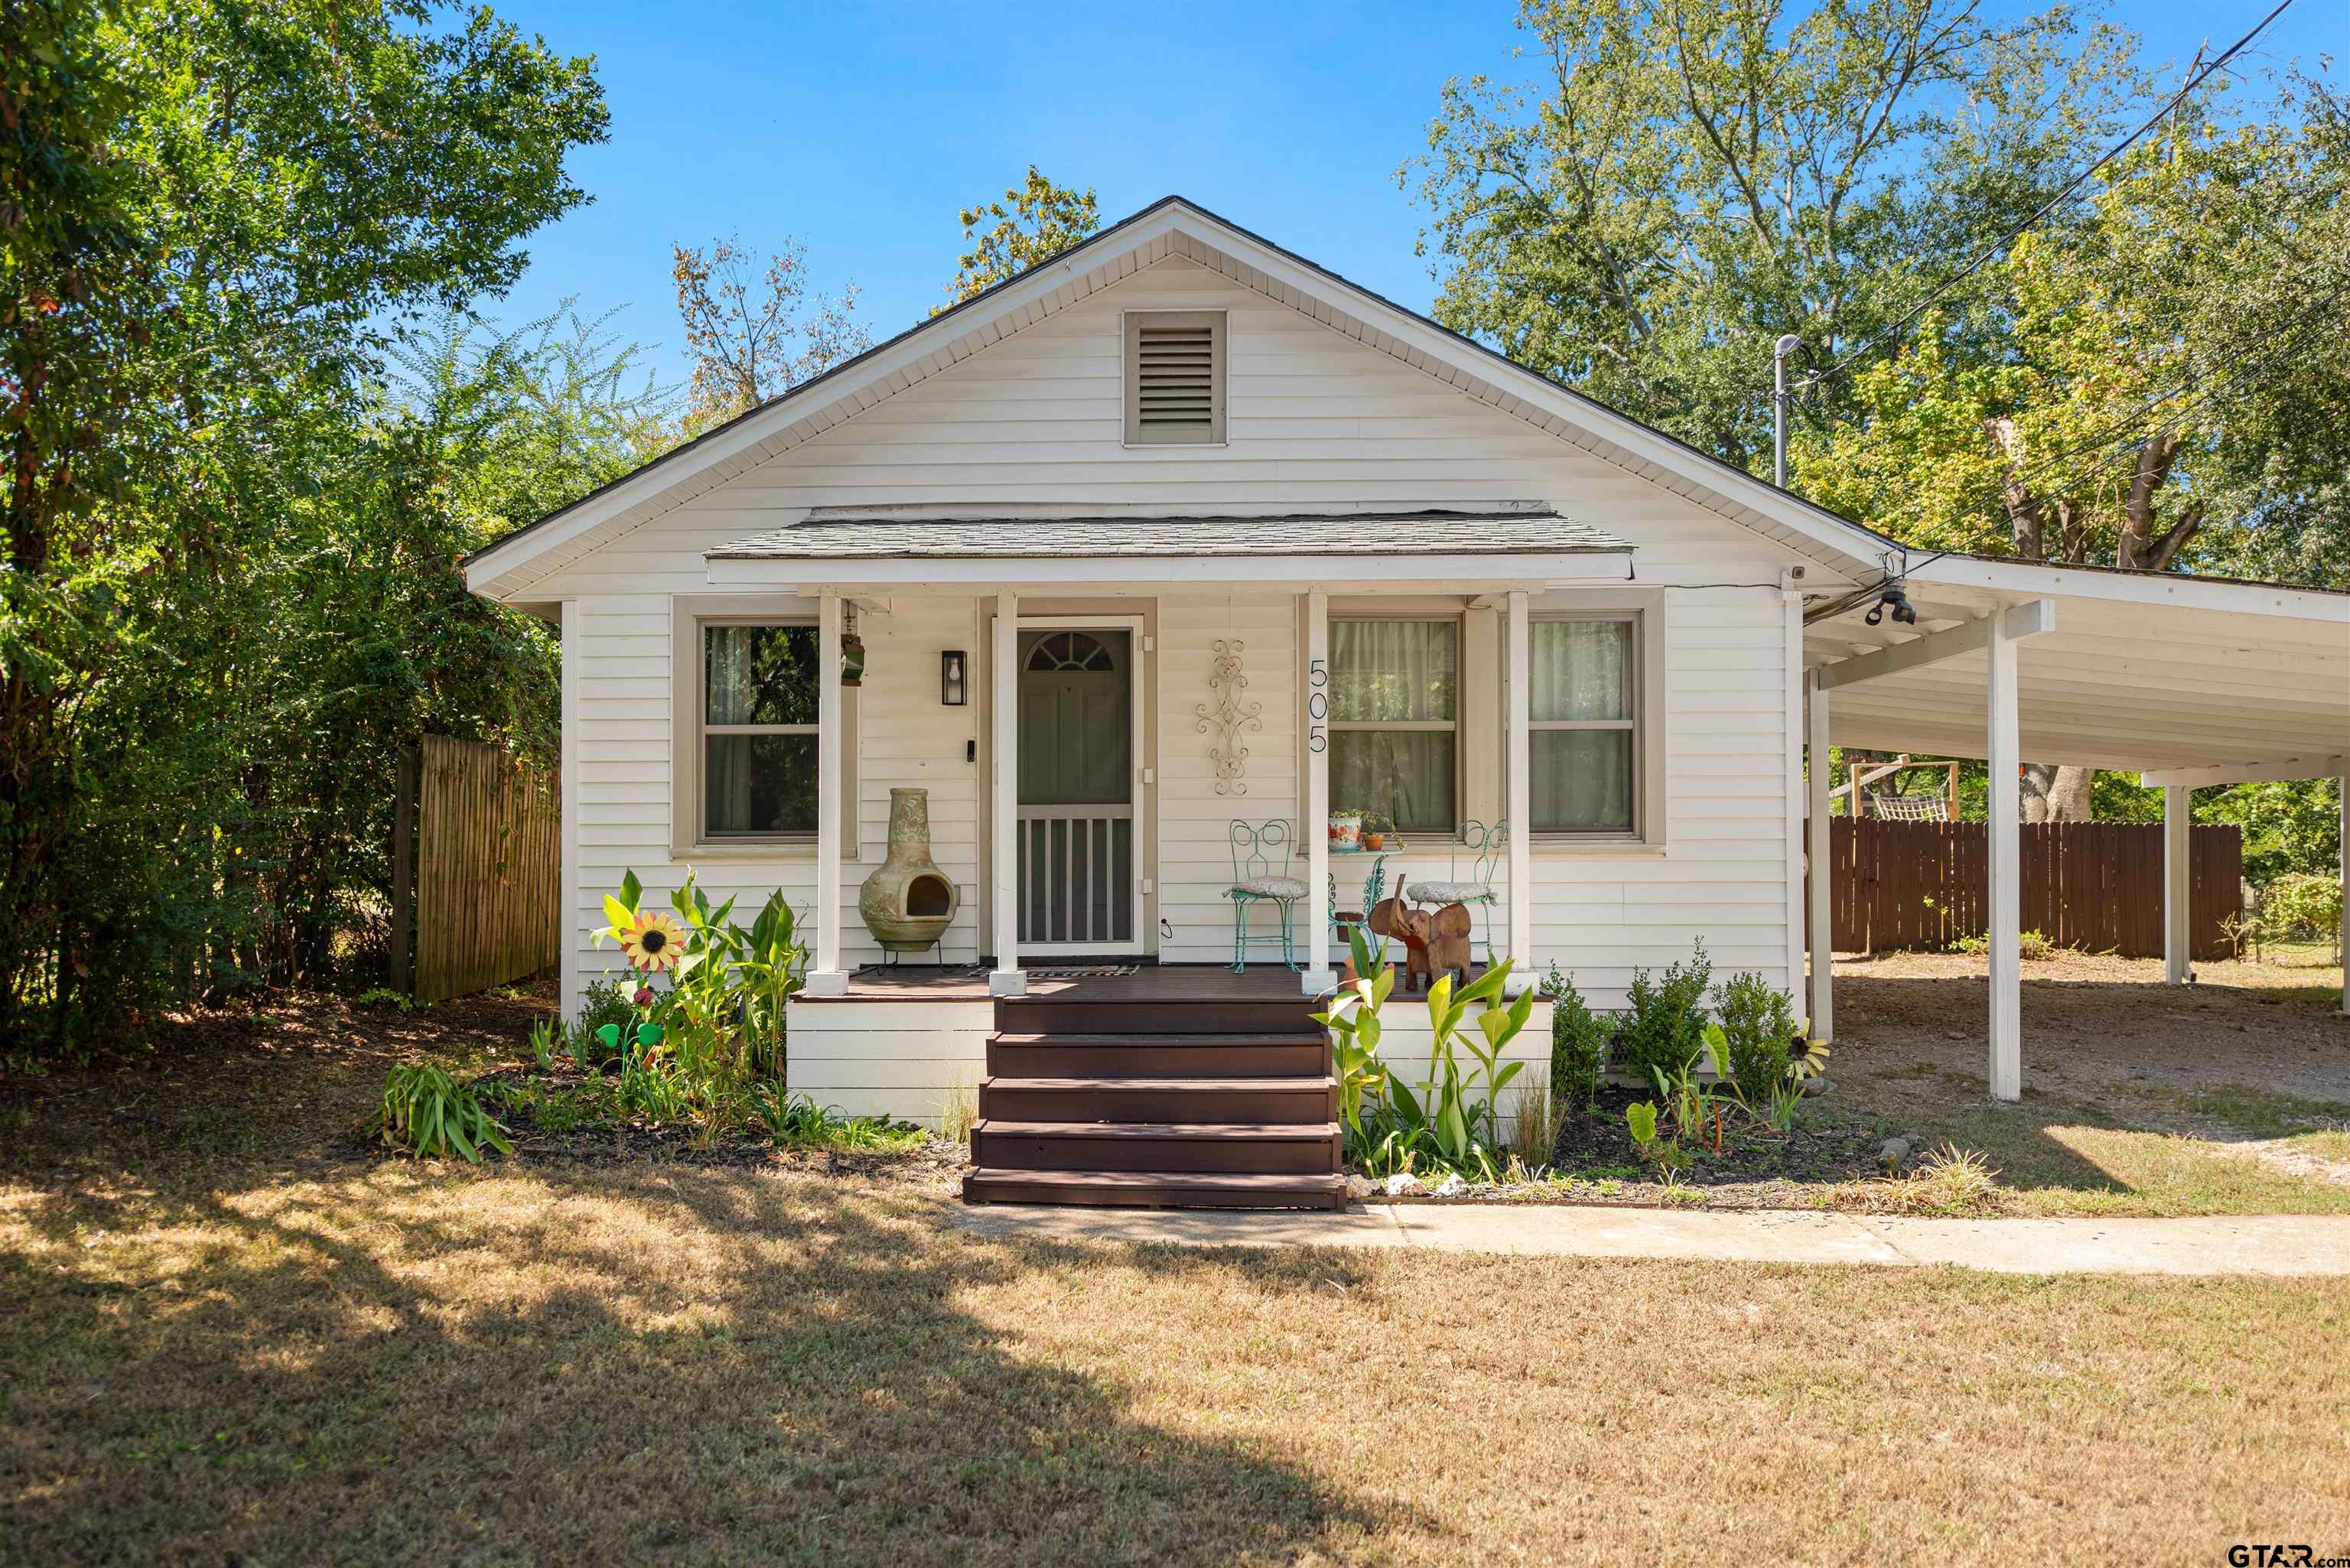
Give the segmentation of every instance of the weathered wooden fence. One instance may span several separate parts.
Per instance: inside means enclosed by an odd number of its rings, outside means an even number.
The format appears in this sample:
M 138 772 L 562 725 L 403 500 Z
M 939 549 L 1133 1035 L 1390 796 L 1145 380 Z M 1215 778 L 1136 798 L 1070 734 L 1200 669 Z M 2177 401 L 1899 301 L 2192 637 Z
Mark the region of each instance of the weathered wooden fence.
M 401 754 L 392 857 L 394 884 L 390 985 L 422 1002 L 439 1001 L 535 974 L 558 961 L 560 865 L 559 793 L 554 777 L 528 769 L 501 748 L 429 735 Z
M 1863 951 L 1946 948 L 1959 939 L 1987 932 L 1988 825 L 1982 824 L 1838 819 L 1832 823 L 1831 930 L 1836 950 Z M 2163 957 L 2163 826 L 2154 823 L 2021 824 L 2021 929 L 2037 929 L 2058 945 L 2136 957 Z M 2220 922 L 2241 912 L 2242 835 L 2232 826 L 2195 826 L 2190 833 L 2190 942 L 2194 959 L 2218 959 L 2231 951 Z

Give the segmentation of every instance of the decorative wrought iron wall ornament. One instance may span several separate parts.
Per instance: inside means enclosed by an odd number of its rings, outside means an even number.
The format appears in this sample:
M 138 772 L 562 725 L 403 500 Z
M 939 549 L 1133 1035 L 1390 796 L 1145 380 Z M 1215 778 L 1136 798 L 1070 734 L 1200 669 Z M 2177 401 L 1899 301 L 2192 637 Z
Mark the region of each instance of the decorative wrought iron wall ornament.
M 1245 643 L 1239 639 L 1219 639 L 1211 644 L 1213 659 L 1208 683 L 1215 700 L 1197 705 L 1197 729 L 1200 733 L 1221 735 L 1221 745 L 1211 746 L 1210 755 L 1215 766 L 1215 792 L 1221 794 L 1245 794 L 1243 774 L 1248 750 L 1239 738 L 1247 732 L 1262 730 L 1262 702 L 1243 701 L 1241 695 L 1249 683 L 1241 663 Z

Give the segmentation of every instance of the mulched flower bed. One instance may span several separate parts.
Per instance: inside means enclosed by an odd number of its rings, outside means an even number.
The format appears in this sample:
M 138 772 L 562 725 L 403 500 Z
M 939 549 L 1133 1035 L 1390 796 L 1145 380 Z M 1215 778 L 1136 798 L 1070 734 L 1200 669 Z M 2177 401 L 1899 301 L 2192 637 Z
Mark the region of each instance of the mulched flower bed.
M 1603 1086 L 1595 1111 L 1565 1115 L 1555 1139 L 1549 1180 L 1476 1185 L 1453 1199 L 1418 1196 L 1398 1200 L 1436 1202 L 1559 1202 L 1601 1206 L 1738 1209 L 1814 1208 L 1826 1204 L 1828 1190 L 1842 1184 L 1886 1177 L 1877 1153 L 1888 1134 L 1813 1101 L 1796 1127 L 1785 1133 L 1751 1127 L 1741 1114 L 1732 1112 L 1722 1153 L 1697 1147 L 1675 1190 L 1669 1189 L 1631 1138 L 1624 1107 L 1657 1097 L 1618 1085 Z
M 1699 1187 L 1721 1187 L 1764 1181 L 1829 1183 L 1881 1174 L 1877 1156 L 1885 1136 L 1814 1104 L 1794 1129 L 1784 1132 L 1754 1127 L 1743 1114 L 1733 1109 L 1727 1116 L 1725 1147 L 1720 1154 L 1702 1147 L 1691 1147 L 1692 1163 L 1681 1175 L 1685 1184 Z M 1648 1167 L 1631 1136 L 1624 1110 L 1634 1103 L 1656 1101 L 1655 1096 L 1609 1085 L 1601 1090 L 1595 1112 L 1565 1116 L 1554 1146 L 1553 1165 L 1570 1175 L 1648 1173 Z
M 757 1129 L 725 1131 L 707 1137 L 694 1122 L 659 1123 L 638 1117 L 604 1120 L 556 1130 L 538 1126 L 533 1106 L 499 1105 L 493 1111 L 508 1128 L 516 1155 L 594 1166 L 671 1163 L 718 1168 L 769 1167 L 809 1175 L 944 1181 L 959 1179 L 968 1165 L 967 1150 L 932 1138 L 909 1150 L 784 1147 Z M 560 1063 L 554 1067 L 514 1066 L 483 1075 L 473 1085 L 486 1095 L 498 1085 L 559 1090 L 582 1086 L 598 1076 Z M 397 1154 L 372 1142 L 369 1146 L 389 1156 Z

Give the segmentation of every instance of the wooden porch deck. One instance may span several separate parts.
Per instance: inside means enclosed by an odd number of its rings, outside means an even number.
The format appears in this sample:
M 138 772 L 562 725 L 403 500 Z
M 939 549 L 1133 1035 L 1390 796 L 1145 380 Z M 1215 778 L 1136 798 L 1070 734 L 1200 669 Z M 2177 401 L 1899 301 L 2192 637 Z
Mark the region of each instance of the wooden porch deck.
M 1254 965 L 1238 973 L 1221 964 L 1137 965 L 1130 974 L 1053 977 L 1040 965 L 1031 971 L 1024 1001 L 1044 1003 L 1081 1003 L 1189 1007 L 1203 1002 L 1308 1003 L 1297 973 L 1277 964 Z M 988 1001 L 987 969 L 983 966 L 869 966 L 851 973 L 845 996 L 819 998 L 803 994 L 794 998 L 795 1005 L 820 1002 L 896 1001 Z

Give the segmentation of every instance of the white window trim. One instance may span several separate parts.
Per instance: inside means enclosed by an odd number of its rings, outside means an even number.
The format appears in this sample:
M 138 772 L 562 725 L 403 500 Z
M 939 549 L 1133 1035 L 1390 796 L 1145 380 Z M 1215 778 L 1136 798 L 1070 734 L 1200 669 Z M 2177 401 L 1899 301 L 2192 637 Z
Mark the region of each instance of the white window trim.
M 1448 732 L 1453 735 L 1454 822 L 1443 828 L 1396 825 L 1398 834 L 1442 832 L 1450 838 L 1457 837 L 1464 826 L 1467 786 L 1463 718 L 1471 677 L 1467 665 L 1465 617 L 1460 610 L 1400 610 L 1385 612 L 1350 607 L 1328 612 L 1328 621 L 1451 622 L 1455 640 L 1455 713 L 1451 721 L 1332 721 L 1328 726 L 1334 735 L 1340 732 Z M 1331 672 L 1334 710 L 1337 670 L 1334 654 Z
M 672 601 L 671 850 L 673 858 L 766 860 L 815 858 L 817 833 L 712 836 L 705 829 L 702 782 L 707 737 L 713 734 L 819 733 L 819 725 L 710 725 L 702 721 L 706 712 L 704 628 L 716 625 L 817 626 L 816 601 L 795 596 L 729 595 L 675 597 Z M 844 859 L 861 859 L 858 834 L 858 688 L 842 688 L 842 787 L 835 795 L 842 813 Z
M 1222 309 L 1131 308 L 1120 312 L 1121 405 L 1121 448 L 1135 452 L 1191 451 L 1228 446 L 1228 389 L 1229 341 L 1228 313 Z M 1208 326 L 1211 332 L 1211 431 L 1207 440 L 1139 440 L 1139 329 L 1146 322 Z
M 1607 620 L 1631 622 L 1629 720 L 1576 721 L 1530 721 L 1530 730 L 1629 730 L 1633 735 L 1633 825 L 1629 834 L 1612 830 L 1548 830 L 1530 833 L 1530 843 L 1539 852 L 1559 854 L 1614 854 L 1662 852 L 1667 847 L 1669 763 L 1666 700 L 1666 601 L 1662 591 L 1617 589 L 1597 594 L 1552 593 L 1530 608 L 1529 622 Z

